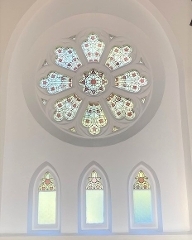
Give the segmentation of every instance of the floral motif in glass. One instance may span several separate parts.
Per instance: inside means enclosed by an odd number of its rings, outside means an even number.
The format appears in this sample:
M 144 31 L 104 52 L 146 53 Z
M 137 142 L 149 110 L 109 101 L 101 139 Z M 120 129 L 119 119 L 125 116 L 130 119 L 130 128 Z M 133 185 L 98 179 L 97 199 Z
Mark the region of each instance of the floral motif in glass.
M 106 126 L 107 122 L 107 119 L 101 106 L 98 102 L 94 103 L 89 103 L 87 108 L 84 114 L 82 121 L 83 126 L 89 128 L 89 133 L 92 135 L 96 135 L 100 133 L 100 128 Z
M 61 121 L 65 118 L 67 120 L 71 120 L 75 118 L 77 112 L 82 101 L 75 93 L 74 95 L 63 98 L 57 101 L 54 106 L 56 110 L 54 114 L 54 119 L 57 121 Z
M 144 189 L 150 189 L 150 185 L 147 180 L 148 180 L 148 178 L 142 170 L 140 170 L 135 178 L 136 180 L 136 181 L 133 186 L 134 189 L 141 189 L 139 190 Z
M 56 56 L 55 61 L 55 62 L 57 65 L 70 70 L 75 71 L 80 67 L 82 66 L 82 64 L 76 52 L 73 48 L 70 48 L 58 47 L 55 51 Z
M 97 172 L 94 170 L 93 170 L 90 177 L 88 179 L 88 183 L 86 187 L 87 190 L 99 190 L 103 189 L 103 186 L 101 182 L 101 177 L 99 177 Z
M 105 64 L 110 70 L 116 70 L 116 69 L 124 66 L 128 64 L 132 61 L 132 59 L 130 55 L 132 51 L 132 48 L 130 46 L 126 45 L 127 46 L 119 47 L 116 46 L 112 48 L 108 56 L 107 60 Z
M 106 99 L 109 106 L 112 112 L 115 117 L 115 118 L 120 119 L 126 118 L 127 120 L 131 120 L 135 118 L 135 113 L 133 109 L 134 106 L 132 101 L 131 99 L 122 97 L 117 95 L 113 93 L 111 93 L 107 99 Z
M 99 40 L 97 35 L 95 34 L 90 34 L 87 40 L 83 42 L 81 46 L 84 53 L 86 57 L 88 62 L 99 62 L 101 56 L 104 50 L 105 44 L 100 40 Z
M 93 69 L 92 70 L 83 74 L 83 77 L 79 82 L 80 85 L 83 86 L 83 91 L 91 95 L 96 95 L 105 91 L 105 87 L 108 83 L 108 80 L 107 80 L 102 72 L 98 72 L 97 70 Z
M 125 91 L 136 93 L 140 91 L 142 87 L 147 85 L 148 81 L 145 77 L 141 77 L 138 71 L 134 70 L 130 70 L 132 71 L 129 71 L 124 74 L 120 75 L 115 78 L 115 86 L 120 89 L 127 90 Z
M 64 75 L 57 73 L 59 72 L 50 72 L 47 76 L 47 78 L 45 78 L 41 79 L 40 83 L 40 87 L 43 88 L 45 88 L 49 94 L 56 94 L 72 87 L 72 80 L 71 78 L 67 76 L 62 76 Z
M 41 184 L 39 186 L 39 191 L 55 191 L 56 189 L 56 187 L 54 183 L 54 180 L 49 172 L 46 172 L 41 180 Z

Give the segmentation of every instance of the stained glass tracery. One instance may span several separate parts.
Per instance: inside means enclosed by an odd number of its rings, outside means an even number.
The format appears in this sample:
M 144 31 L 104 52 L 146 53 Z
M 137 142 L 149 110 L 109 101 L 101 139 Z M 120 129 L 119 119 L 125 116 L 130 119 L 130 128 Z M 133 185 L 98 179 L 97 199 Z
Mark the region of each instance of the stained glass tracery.
M 135 118 L 135 113 L 133 109 L 134 105 L 131 99 L 122 97 L 123 96 L 119 96 L 113 93 L 111 93 L 107 99 L 106 98 L 109 107 L 112 113 L 115 117 L 115 118 L 120 119 L 126 118 L 127 120 L 131 120 Z
M 71 78 L 67 76 L 62 76 L 64 75 L 57 73 L 59 72 L 50 72 L 47 76 L 46 78 L 41 79 L 40 83 L 40 87 L 43 88 L 45 88 L 49 94 L 56 94 L 60 92 L 64 91 L 71 88 L 72 86 L 72 80 Z
M 108 56 L 107 60 L 105 64 L 110 70 L 115 70 L 128 64 L 131 63 L 132 59 L 132 57 L 130 55 L 132 51 L 132 48 L 129 46 L 128 45 L 121 47 L 117 47 L 117 46 L 112 48 Z
M 103 186 L 101 182 L 101 177 L 99 177 L 97 172 L 94 170 L 93 170 L 89 178 L 88 177 L 88 182 L 86 188 L 88 190 L 102 190 L 103 188 Z
M 135 178 L 137 180 L 136 181 L 133 186 L 133 202 L 134 218 L 134 222 L 137 224 L 151 224 L 153 221 L 153 216 L 152 197 L 151 188 L 149 182 L 148 183 L 148 178 L 144 172 L 145 171 L 140 170 Z
M 55 62 L 57 65 L 70 70 L 75 71 L 80 67 L 82 66 L 82 64 L 76 52 L 73 48 L 70 47 L 66 48 L 62 47 L 58 47 L 55 51 L 56 56 L 55 61 Z
M 41 180 L 41 182 L 39 186 L 39 191 L 54 191 L 56 190 L 56 186 L 55 185 L 54 180 L 51 175 L 50 172 L 46 172 Z
M 148 81 L 145 77 L 141 77 L 139 72 L 136 70 L 132 70 L 116 77 L 115 80 L 115 87 L 119 88 L 120 89 L 127 90 L 125 91 L 136 93 L 140 91 L 142 87 L 147 85 Z
M 80 85 L 83 86 L 83 91 L 91 95 L 97 95 L 105 91 L 105 86 L 108 84 L 108 80 L 105 78 L 104 73 L 100 72 L 95 69 L 93 69 L 88 72 L 85 72 L 83 75 L 83 77 L 79 82 Z
M 80 105 L 82 101 L 76 94 L 69 96 L 61 99 L 56 102 L 54 107 L 55 107 L 54 119 L 57 121 L 62 121 L 63 119 L 70 120 L 74 119 L 76 115 Z
M 123 45 L 119 45 L 120 39 L 109 34 L 107 39 L 106 34 L 97 34 L 92 32 L 83 39 L 77 35 L 68 39 L 69 40 L 64 42 L 71 42 L 72 45 L 56 47 L 54 51 L 54 60 L 56 65 L 62 67 L 59 72 L 55 71 L 51 71 L 47 76 L 39 80 L 39 87 L 44 89 L 41 93 L 40 99 L 43 106 L 42 109 L 47 111 L 46 113 L 52 112 L 52 118 L 57 122 L 64 120 L 74 120 L 76 116 L 80 116 L 81 128 L 77 127 L 76 123 L 67 127 L 67 122 L 61 123 L 63 129 L 69 132 L 82 135 L 87 131 L 81 131 L 83 125 L 91 135 L 96 136 L 100 134 L 102 127 L 107 127 L 103 129 L 102 134 L 109 133 L 113 134 L 117 131 L 123 128 L 121 124 L 119 125 L 117 121 L 122 119 L 133 120 L 136 116 L 135 112 L 138 108 L 145 108 L 144 104 L 139 104 L 139 101 L 144 103 L 147 96 L 143 99 L 143 93 L 147 88 L 147 95 L 150 80 L 140 74 L 137 69 L 127 71 L 121 74 L 124 68 L 120 68 L 132 63 L 132 47 L 127 44 Z M 106 105 L 105 109 L 109 108 L 112 114 L 115 118 L 113 127 L 108 124 L 110 119 L 105 118 L 107 113 L 100 107 Z M 52 104 L 53 101 L 49 97 L 60 92 L 63 97 Z M 140 68 L 145 66 L 141 56 L 136 57 L 141 60 L 134 63 Z M 109 41 L 115 43 L 109 52 L 105 44 Z M 48 65 L 51 66 L 51 60 L 44 60 L 43 67 Z M 48 111 L 50 104 L 54 107 L 55 111 Z M 87 108 L 84 114 L 80 112 L 87 104 Z M 42 96 L 45 92 L 45 90 L 50 96 Z M 135 93 L 134 97 L 132 98 L 129 93 Z M 75 72 L 69 72 L 65 73 L 67 69 Z M 133 98 L 137 100 L 133 104 Z M 138 115 L 142 112 L 138 109 Z M 79 110 L 81 103 L 83 107 Z M 80 43 L 80 47 L 76 45 Z M 76 126 L 73 130 L 72 126 Z M 120 122 L 125 124 L 125 121 Z M 84 54 L 87 61 L 85 61 Z M 123 97 L 121 95 L 121 89 L 122 93 Z
M 87 40 L 83 42 L 81 46 L 84 53 L 86 57 L 88 62 L 99 62 L 101 56 L 104 50 L 105 46 L 104 42 L 101 41 L 96 34 L 93 33 L 89 35 Z
M 89 133 L 92 135 L 96 135 L 100 133 L 100 129 L 105 126 L 106 126 L 107 122 L 107 119 L 101 106 L 98 102 L 94 103 L 89 103 L 83 117 L 82 122 L 83 126 L 87 128 L 89 128 Z
M 134 189 L 139 189 L 141 190 L 146 189 L 150 189 L 150 185 L 148 181 L 148 178 L 145 173 L 141 170 L 140 170 L 135 178 L 136 180 L 136 181 L 133 186 Z
M 86 223 L 91 224 L 99 224 L 104 222 L 104 189 L 103 185 L 101 181 L 101 177 L 99 177 L 98 173 L 94 170 L 93 170 L 88 178 L 88 182 L 86 186 Z
M 50 172 L 47 171 L 44 175 L 39 186 L 38 191 L 39 189 L 38 200 L 38 224 L 42 224 L 44 225 L 51 224 L 55 224 L 56 222 L 56 186 L 53 177 L 52 177 Z

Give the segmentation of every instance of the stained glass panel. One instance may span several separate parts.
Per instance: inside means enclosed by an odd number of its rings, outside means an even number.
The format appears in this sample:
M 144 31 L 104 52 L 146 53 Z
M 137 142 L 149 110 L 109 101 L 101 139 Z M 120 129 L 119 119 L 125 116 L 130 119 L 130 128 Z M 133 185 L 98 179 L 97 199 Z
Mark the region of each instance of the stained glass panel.
M 50 172 L 46 172 L 41 180 L 41 182 L 38 189 L 39 190 L 38 199 L 38 224 L 55 224 L 56 222 L 56 187 L 54 181 L 54 180 L 51 175 Z
M 148 180 L 148 178 L 142 170 L 141 170 L 137 173 L 139 174 L 135 177 L 136 181 L 134 184 L 133 188 L 136 189 L 150 189 L 150 185 L 147 180 Z
M 135 113 L 133 109 L 134 106 L 132 101 L 131 99 L 122 97 L 117 95 L 113 93 L 111 93 L 109 97 L 106 99 L 109 107 L 112 113 L 115 117 L 115 118 L 120 119 L 126 118 L 127 120 L 131 120 L 135 118 Z
M 134 214 L 134 219 L 135 223 L 150 223 L 153 221 L 152 217 L 152 203 L 151 194 L 150 185 L 148 181 L 148 178 L 142 170 L 140 170 L 135 178 L 137 180 L 136 181 L 133 186 L 133 194 Z
M 75 71 L 80 67 L 82 66 L 82 64 L 76 52 L 73 48 L 69 47 L 70 48 L 58 47 L 55 51 L 56 56 L 55 61 L 55 62 L 57 65 L 70 70 Z
M 87 108 L 84 114 L 82 121 L 83 126 L 89 128 L 89 133 L 93 135 L 96 135 L 100 133 L 100 128 L 106 126 L 107 122 L 107 118 L 106 118 L 103 110 L 101 106 L 98 102 L 94 103 L 89 103 Z
M 116 87 L 127 91 L 130 92 L 136 93 L 140 91 L 142 87 L 147 85 L 148 81 L 145 77 L 141 77 L 138 71 L 134 70 L 130 70 L 132 71 L 129 71 L 124 74 L 120 75 L 115 78 L 115 85 Z
M 108 56 L 107 60 L 105 64 L 110 70 L 114 70 L 118 68 L 122 67 L 128 64 L 132 61 L 132 59 L 130 55 L 132 51 L 132 48 L 129 46 L 128 45 L 121 47 L 117 47 L 117 46 L 112 48 Z
M 102 72 L 98 72 L 97 70 L 93 69 L 92 70 L 83 74 L 83 77 L 79 82 L 80 85 L 83 86 L 83 92 L 87 93 L 91 95 L 97 95 L 105 91 L 105 87 L 108 83 L 108 80 L 107 80 Z
M 54 106 L 56 110 L 54 114 L 54 119 L 57 121 L 62 121 L 63 119 L 70 120 L 74 119 L 76 115 L 80 105 L 82 101 L 75 93 L 74 95 L 63 98 L 57 101 Z
M 94 169 L 88 179 L 88 182 L 86 188 L 86 223 L 90 223 L 88 224 L 94 223 L 96 224 L 105 222 L 104 221 L 104 197 L 103 186 L 101 181 L 101 177 L 99 177 L 97 172 Z
M 87 40 L 83 42 L 81 46 L 84 53 L 86 57 L 88 62 L 99 62 L 101 56 L 104 50 L 105 44 L 100 40 L 99 40 L 97 35 L 95 34 L 90 34 Z
M 47 76 L 47 78 L 45 78 L 41 79 L 40 83 L 40 87 L 43 88 L 45 88 L 49 94 L 56 94 L 63 91 L 68 89 L 72 87 L 72 80 L 71 78 L 67 76 L 62 76 L 64 75 L 57 73 L 59 72 L 50 72 Z

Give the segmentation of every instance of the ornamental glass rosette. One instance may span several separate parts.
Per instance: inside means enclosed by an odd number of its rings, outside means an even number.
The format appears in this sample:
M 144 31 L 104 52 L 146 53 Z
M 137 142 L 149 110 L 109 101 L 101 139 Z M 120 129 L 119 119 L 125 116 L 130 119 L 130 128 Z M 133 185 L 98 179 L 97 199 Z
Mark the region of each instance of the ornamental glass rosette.
M 134 124 L 134 123 L 142 114 L 147 104 L 151 91 L 151 84 L 150 73 L 141 54 L 137 50 L 135 46 L 129 43 L 127 39 L 122 40 L 122 37 L 114 36 L 97 30 L 84 33 L 64 40 L 52 50 L 51 60 L 47 59 L 43 60 L 41 75 L 38 80 L 37 93 L 41 107 L 50 120 L 56 126 L 60 129 L 74 136 L 93 139 L 94 138 L 102 138 L 114 135 L 127 129 Z

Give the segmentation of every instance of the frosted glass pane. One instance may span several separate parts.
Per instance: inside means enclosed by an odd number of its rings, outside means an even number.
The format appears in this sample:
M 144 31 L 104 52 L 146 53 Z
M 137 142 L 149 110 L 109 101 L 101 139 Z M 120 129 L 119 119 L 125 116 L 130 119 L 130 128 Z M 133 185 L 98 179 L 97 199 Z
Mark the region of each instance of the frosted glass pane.
M 137 223 L 152 223 L 152 209 L 151 194 L 151 190 L 134 190 L 133 193 L 134 212 L 134 222 Z
M 86 223 L 90 223 L 88 224 L 95 223 L 103 223 L 104 221 L 104 209 L 103 202 L 104 204 L 103 190 L 86 190 Z
M 38 224 L 55 224 L 56 222 L 56 191 L 51 191 L 53 192 L 39 192 L 38 210 Z

